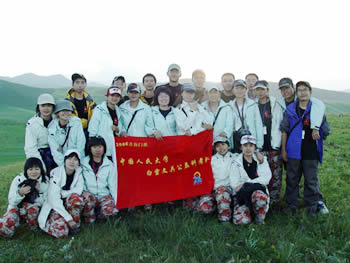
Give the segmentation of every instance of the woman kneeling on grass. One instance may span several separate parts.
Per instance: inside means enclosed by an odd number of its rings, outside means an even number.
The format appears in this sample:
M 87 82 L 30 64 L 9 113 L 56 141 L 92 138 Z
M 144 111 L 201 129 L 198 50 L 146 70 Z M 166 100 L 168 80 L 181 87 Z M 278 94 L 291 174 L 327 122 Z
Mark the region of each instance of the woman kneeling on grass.
M 47 182 L 44 168 L 40 159 L 33 157 L 27 160 L 24 166 L 24 172 L 15 177 L 11 184 L 8 197 L 8 202 L 9 202 L 7 211 L 3 218 L 0 218 L 0 234 L 6 237 L 12 237 L 19 226 L 21 221 L 27 222 L 31 230 L 35 231 L 38 227 L 37 220 L 41 207 L 47 194 L 48 184 Z
M 87 147 L 87 154 L 88 154 L 82 163 L 84 184 L 83 198 L 84 200 L 84 209 L 83 214 L 86 223 L 94 223 L 96 219 L 99 220 L 103 220 L 111 216 L 116 215 L 118 211 L 116 208 L 116 172 L 115 167 L 106 155 L 106 145 L 105 140 L 101 137 L 90 137 Z
M 255 153 L 256 147 L 256 141 L 254 137 L 250 135 L 245 135 L 240 140 L 242 152 L 233 162 L 230 177 L 230 185 L 235 192 L 234 199 L 233 224 L 250 224 L 253 214 L 255 214 L 255 223 L 263 223 L 264 220 L 269 207 L 269 195 L 267 187 L 271 178 L 271 171 L 265 157 L 264 163 L 260 164 L 257 160 Z
M 80 217 L 83 207 L 83 199 L 81 195 L 82 194 L 84 182 L 82 176 L 82 169 L 79 167 L 80 163 L 80 155 L 78 151 L 74 149 L 71 149 L 66 152 L 64 156 L 64 164 L 51 171 L 50 185 L 48 191 L 48 197 L 43 206 L 38 219 L 39 225 L 41 229 L 48 233 L 48 234 L 57 238 L 67 237 L 69 233 L 74 234 L 79 233 L 80 223 Z

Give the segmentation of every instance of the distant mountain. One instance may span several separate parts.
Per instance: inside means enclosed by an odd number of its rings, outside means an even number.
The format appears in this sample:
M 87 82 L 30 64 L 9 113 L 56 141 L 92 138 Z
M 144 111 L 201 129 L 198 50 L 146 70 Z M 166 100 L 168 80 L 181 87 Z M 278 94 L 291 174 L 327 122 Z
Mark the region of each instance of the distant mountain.
M 0 80 L 4 80 L 6 81 L 24 85 L 34 87 L 47 89 L 48 88 L 66 88 L 71 87 L 72 83 L 70 79 L 68 79 L 62 75 L 59 74 L 47 76 L 40 76 L 33 73 L 27 73 L 25 74 L 20 75 L 10 78 L 12 77 L 1 77 L 0 75 Z M 105 87 L 105 85 L 98 83 L 92 81 L 92 82 L 88 81 L 88 86 L 95 87 Z

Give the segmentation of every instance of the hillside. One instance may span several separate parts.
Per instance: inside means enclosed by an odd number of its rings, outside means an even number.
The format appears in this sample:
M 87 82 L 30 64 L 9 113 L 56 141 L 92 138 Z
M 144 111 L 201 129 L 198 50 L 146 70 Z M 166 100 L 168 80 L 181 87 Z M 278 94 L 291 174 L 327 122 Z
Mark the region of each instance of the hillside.
M 72 83 L 71 80 L 60 74 L 45 76 L 35 75 L 37 74 L 31 73 L 27 73 L 13 77 L 8 77 L 0 76 L 0 80 L 2 80 L 18 84 L 20 84 L 28 86 L 47 89 L 48 88 L 52 89 L 59 88 L 64 88 L 71 87 Z M 105 85 L 91 81 L 91 83 L 88 79 L 88 85 L 93 87 L 94 86 L 101 86 L 101 87 L 105 86 Z

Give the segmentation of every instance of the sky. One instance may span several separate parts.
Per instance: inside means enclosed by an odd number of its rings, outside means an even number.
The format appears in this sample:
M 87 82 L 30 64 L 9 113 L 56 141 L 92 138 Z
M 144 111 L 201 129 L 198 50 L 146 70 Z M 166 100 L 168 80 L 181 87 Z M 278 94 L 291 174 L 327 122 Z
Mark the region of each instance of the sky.
M 219 82 L 222 74 L 226 72 L 233 72 L 237 78 L 244 78 L 247 73 L 254 72 L 262 79 L 276 82 L 283 77 L 289 76 L 295 81 L 307 79 L 314 87 L 337 90 L 350 89 L 350 38 L 349 29 L 350 21 L 348 1 L 300 0 L 288 1 L 260 0 L 254 1 L 218 0 L 214 1 L 180 0 L 173 1 L 165 0 L 92 1 L 40 0 L 26 1 L 0 1 L 0 35 L 0 76 L 14 76 L 29 72 L 42 75 L 62 74 L 69 78 L 73 72 L 83 73 L 89 80 L 109 84 L 115 75 L 125 75 L 127 82 L 141 81 L 143 75 L 149 72 L 154 73 L 159 81 L 167 81 L 166 71 L 169 64 L 177 63 L 182 67 L 182 78 L 190 78 L 193 70 L 202 69 L 206 72 L 207 80 Z

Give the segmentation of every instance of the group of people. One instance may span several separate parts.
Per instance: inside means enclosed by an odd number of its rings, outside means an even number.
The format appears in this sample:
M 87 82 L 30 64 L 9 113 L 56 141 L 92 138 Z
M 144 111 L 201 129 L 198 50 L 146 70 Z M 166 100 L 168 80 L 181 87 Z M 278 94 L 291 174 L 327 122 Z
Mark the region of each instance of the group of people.
M 277 99 L 269 95 L 269 82 L 259 79 L 256 73 L 249 73 L 244 80 L 238 79 L 231 73 L 222 74 L 221 87 L 206 82 L 206 73 L 201 69 L 192 72 L 192 83 L 180 84 L 181 68 L 176 64 L 170 64 L 167 73 L 170 81 L 166 84 L 157 86 L 157 78 L 148 72 L 142 79 L 143 89 L 136 83 L 130 83 L 127 87 L 124 76 L 116 76 L 105 94 L 106 100 L 98 105 L 86 91 L 87 81 L 83 74 L 72 74 L 72 86 L 64 100 L 55 101 L 51 94 L 43 94 L 38 97 L 35 116 L 29 120 L 26 127 L 24 151 L 27 159 L 22 173 L 15 177 L 10 186 L 7 211 L 0 221 L 0 235 L 11 237 L 21 222 L 27 222 L 31 229 L 40 229 L 55 237 L 63 237 L 79 232 L 81 220 L 90 223 L 116 215 L 116 171 L 114 163 L 119 158 L 115 155 L 114 136 L 153 137 L 159 141 L 165 136 L 174 136 L 178 135 L 193 136 L 205 130 L 213 130 L 213 154 L 211 162 L 215 182 L 213 192 L 204 195 L 183 200 L 183 207 L 206 214 L 217 211 L 219 221 L 223 223 L 248 224 L 254 219 L 257 224 L 263 222 L 270 207 L 278 207 L 282 182 L 282 168 L 286 169 L 285 213 L 294 213 L 299 206 L 299 181 L 304 174 L 304 200 L 310 215 L 315 216 L 317 212 L 328 213 L 320 189 L 318 177 L 318 163 L 322 161 L 323 141 L 329 133 L 329 126 L 325 116 L 325 105 L 312 96 L 312 86 L 307 81 L 298 81 L 295 86 L 290 78 L 282 78 L 278 84 L 282 97 Z M 144 209 L 152 209 L 152 205 L 146 205 Z

